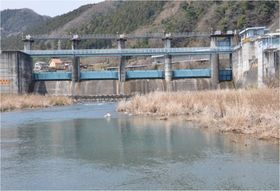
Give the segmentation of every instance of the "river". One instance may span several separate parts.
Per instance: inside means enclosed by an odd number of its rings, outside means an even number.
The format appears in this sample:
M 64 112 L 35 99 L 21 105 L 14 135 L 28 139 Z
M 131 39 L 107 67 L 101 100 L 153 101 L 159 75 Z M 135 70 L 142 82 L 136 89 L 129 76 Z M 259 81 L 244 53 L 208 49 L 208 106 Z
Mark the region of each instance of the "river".
M 34 189 L 38 190 L 47 189 L 134 189 L 264 189 L 279 189 L 279 145 L 238 135 L 224 134 L 198 128 L 188 122 L 172 120 L 168 121 L 139 117 L 135 117 L 115 112 L 116 103 L 92 104 L 79 104 L 71 106 L 9 112 L 1 113 L 1 189 L 26 190 Z M 103 118 L 107 112 L 111 113 L 111 118 Z

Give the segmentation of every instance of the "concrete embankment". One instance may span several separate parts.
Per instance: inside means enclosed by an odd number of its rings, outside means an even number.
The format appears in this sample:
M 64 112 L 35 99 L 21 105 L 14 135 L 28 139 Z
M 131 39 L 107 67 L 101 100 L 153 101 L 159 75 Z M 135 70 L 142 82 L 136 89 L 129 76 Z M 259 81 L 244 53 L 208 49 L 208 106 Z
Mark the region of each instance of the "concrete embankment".
M 217 90 L 209 91 L 177 92 L 156 92 L 141 96 L 137 95 L 128 101 L 121 101 L 118 105 L 118 111 L 132 113 L 136 115 L 154 116 L 165 119 L 175 116 L 179 116 L 185 120 L 190 120 L 200 124 L 200 127 L 213 128 L 223 132 L 232 132 L 244 134 L 249 134 L 257 137 L 261 139 L 279 139 L 280 122 L 279 105 L 279 88 L 275 89 L 266 89 L 236 90 Z

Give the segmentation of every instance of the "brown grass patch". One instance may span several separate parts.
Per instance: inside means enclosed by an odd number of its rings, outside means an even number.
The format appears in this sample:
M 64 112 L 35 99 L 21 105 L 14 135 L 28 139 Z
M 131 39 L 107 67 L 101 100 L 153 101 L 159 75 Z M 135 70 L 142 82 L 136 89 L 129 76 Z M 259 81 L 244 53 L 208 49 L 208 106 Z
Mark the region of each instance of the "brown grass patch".
M 69 105 L 73 103 L 72 99 L 67 97 L 59 96 L 52 96 L 32 95 L 33 94 L 25 95 L 11 95 L 1 94 L 1 99 L 0 106 L 1 112 L 14 110 L 17 109 L 37 108 L 47 107 L 54 106 L 58 106 Z
M 232 132 L 256 135 L 260 138 L 280 138 L 279 133 L 280 124 L 279 103 L 279 88 L 275 89 L 263 88 L 265 89 L 235 90 L 227 90 L 180 92 L 155 92 L 145 95 L 137 95 L 128 101 L 121 101 L 118 105 L 118 111 L 123 112 L 127 112 L 139 115 L 175 116 L 186 116 L 187 119 L 195 120 L 203 126 L 210 127 L 215 127 L 224 132 Z

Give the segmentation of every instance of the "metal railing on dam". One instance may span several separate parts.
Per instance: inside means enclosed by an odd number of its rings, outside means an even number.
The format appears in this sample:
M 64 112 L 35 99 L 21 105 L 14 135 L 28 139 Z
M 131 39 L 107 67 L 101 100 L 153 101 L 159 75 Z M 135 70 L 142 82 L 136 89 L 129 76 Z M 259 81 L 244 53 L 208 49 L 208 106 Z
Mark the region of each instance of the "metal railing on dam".
M 77 57 L 90 56 L 139 56 L 166 55 L 194 55 L 198 54 L 200 55 L 204 54 L 221 53 L 232 53 L 233 49 L 230 47 L 219 47 L 215 48 L 203 47 L 194 47 L 192 48 L 147 48 L 125 49 L 88 49 L 66 50 L 29 50 L 23 51 L 27 54 L 28 54 L 33 57 L 60 57 L 58 56 L 68 57 L 79 56 Z
M 123 36 L 127 39 L 145 39 L 149 38 L 160 39 L 164 38 L 166 35 L 166 33 L 138 33 L 134 34 L 123 34 Z M 119 39 L 121 35 L 117 34 L 81 34 L 83 35 L 78 35 L 78 38 L 82 40 L 91 39 L 113 40 Z M 186 32 L 182 33 L 170 33 L 170 37 L 175 38 L 188 38 L 192 37 L 209 38 L 211 34 L 210 33 L 202 32 Z M 73 35 L 52 35 L 45 34 L 41 35 L 32 35 L 32 39 L 35 40 L 71 40 L 73 37 Z
M 211 70 L 209 69 L 183 69 L 179 70 L 173 70 L 173 74 L 172 74 L 174 79 L 191 78 L 210 78 L 211 76 Z M 118 80 L 118 72 L 116 71 L 82 71 L 84 72 L 80 72 L 80 80 Z M 162 70 L 136 70 L 132 71 L 126 71 L 126 79 L 130 80 L 135 79 L 164 79 L 164 71 Z M 70 81 L 72 76 L 71 72 L 41 72 L 39 73 L 33 73 L 33 80 L 36 81 L 59 81 L 68 80 Z M 227 81 L 232 79 L 232 71 L 229 69 L 225 70 L 220 70 L 220 75 L 219 77 L 221 81 Z

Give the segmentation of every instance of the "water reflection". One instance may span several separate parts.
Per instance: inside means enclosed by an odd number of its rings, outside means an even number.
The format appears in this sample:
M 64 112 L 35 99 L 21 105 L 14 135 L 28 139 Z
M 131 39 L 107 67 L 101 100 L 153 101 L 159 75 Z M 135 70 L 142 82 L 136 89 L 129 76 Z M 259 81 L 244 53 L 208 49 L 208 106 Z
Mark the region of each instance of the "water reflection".
M 109 121 L 104 119 L 77 119 L 60 122 L 37 123 L 21 126 L 15 129 L 5 129 L 2 133 L 2 149 L 9 147 L 13 147 L 13 151 L 17 154 L 16 158 L 23 160 L 30 160 L 40 157 L 58 157 L 75 158 L 102 163 L 106 165 L 150 165 L 154 162 L 158 163 L 162 160 L 175 160 L 194 161 L 207 157 L 208 151 L 219 153 L 234 153 L 254 160 L 256 154 L 258 158 L 269 159 L 278 159 L 279 155 L 271 150 L 272 145 L 260 144 L 253 140 L 247 139 L 241 136 L 233 138 L 223 136 L 213 132 L 204 132 L 199 129 L 189 128 L 185 128 L 186 124 L 180 124 L 180 122 L 170 122 L 155 120 L 145 120 L 141 118 L 133 119 L 110 119 Z M 15 140 L 12 143 L 6 142 L 11 140 Z M 277 149 L 277 144 L 274 148 Z
M 15 128 L 1 128 L 1 170 L 5 173 L 2 177 L 4 188 L 18 189 L 24 186 L 25 189 L 63 189 L 90 189 L 94 188 L 107 189 L 117 188 L 122 189 L 221 189 L 233 188 L 238 189 L 243 188 L 247 189 L 266 188 L 274 189 L 278 187 L 279 154 L 278 145 L 273 145 L 240 136 L 227 135 L 219 134 L 210 130 L 203 131 L 184 121 L 173 120 L 165 121 L 134 117 L 136 118 L 113 118 L 109 119 L 99 118 L 92 119 L 86 118 L 81 118 L 59 121 L 41 122 L 19 125 Z M 243 173 L 243 177 L 233 177 Z M 12 182 L 18 182 L 14 186 L 10 186 Z M 239 172 L 234 171 L 239 168 Z

